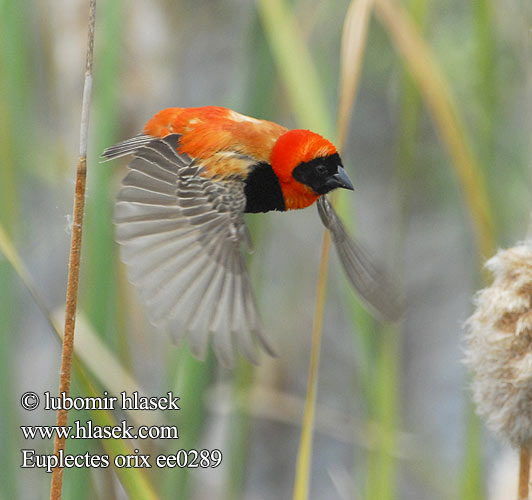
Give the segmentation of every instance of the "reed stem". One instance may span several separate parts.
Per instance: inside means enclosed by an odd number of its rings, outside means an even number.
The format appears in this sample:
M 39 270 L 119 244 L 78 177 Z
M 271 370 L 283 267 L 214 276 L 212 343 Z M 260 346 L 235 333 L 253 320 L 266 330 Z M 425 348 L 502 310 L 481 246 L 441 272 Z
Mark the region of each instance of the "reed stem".
M 530 471 L 531 453 L 530 446 L 526 445 L 520 448 L 519 472 L 518 495 L 518 500 L 529 500 L 529 495 Z
M 74 350 L 74 336 L 80 268 L 80 261 L 82 238 L 82 228 L 84 211 L 87 167 L 87 145 L 90 101 L 92 86 L 93 53 L 94 39 L 95 17 L 96 0 L 89 0 L 88 42 L 87 47 L 86 67 L 82 106 L 80 130 L 80 154 L 77 166 L 76 175 L 72 231 L 67 285 L 64 333 L 59 388 L 59 394 L 70 395 L 72 365 Z M 50 500 L 61 500 L 63 477 L 63 467 L 56 467 L 52 472 L 50 495 Z M 57 456 L 65 450 L 65 438 L 56 436 L 53 453 Z M 57 413 L 57 426 L 67 426 L 68 411 L 60 408 Z

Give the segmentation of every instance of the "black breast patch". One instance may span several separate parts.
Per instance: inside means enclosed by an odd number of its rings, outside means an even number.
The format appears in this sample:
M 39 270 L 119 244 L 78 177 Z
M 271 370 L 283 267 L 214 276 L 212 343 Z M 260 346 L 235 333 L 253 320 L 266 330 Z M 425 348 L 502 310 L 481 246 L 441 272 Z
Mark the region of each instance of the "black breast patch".
M 246 203 L 245 212 L 250 213 L 266 212 L 274 210 L 281 211 L 286 211 L 285 202 L 279 180 L 275 174 L 270 164 L 263 162 L 253 166 L 245 182 L 245 187 L 244 191 L 246 198 Z

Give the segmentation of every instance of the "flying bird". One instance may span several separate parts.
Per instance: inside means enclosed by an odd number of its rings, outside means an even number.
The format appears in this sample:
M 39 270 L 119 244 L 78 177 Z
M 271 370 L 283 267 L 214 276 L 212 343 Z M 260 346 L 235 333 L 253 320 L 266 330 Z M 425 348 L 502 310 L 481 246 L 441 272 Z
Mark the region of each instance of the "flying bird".
M 306 130 L 290 130 L 273 122 L 252 118 L 222 107 L 207 106 L 194 108 L 169 108 L 159 112 L 145 124 L 143 133 L 106 149 L 101 156 L 105 161 L 128 155 L 133 156 L 119 192 L 115 210 L 116 238 L 121 247 L 121 256 L 127 267 L 129 280 L 137 287 L 150 319 L 159 329 L 167 331 L 178 342 L 187 334 L 192 353 L 199 358 L 204 358 L 211 336 L 215 353 L 224 364 L 232 365 L 237 347 L 252 363 L 257 361 L 256 343 L 274 356 L 270 339 L 262 327 L 244 257 L 251 244 L 243 214 L 302 209 L 316 202 L 321 220 L 330 232 L 344 270 L 362 299 L 376 316 L 388 321 L 396 320 L 400 313 L 397 296 L 387 279 L 349 235 L 325 195 L 336 188 L 353 189 L 335 146 L 317 133 Z

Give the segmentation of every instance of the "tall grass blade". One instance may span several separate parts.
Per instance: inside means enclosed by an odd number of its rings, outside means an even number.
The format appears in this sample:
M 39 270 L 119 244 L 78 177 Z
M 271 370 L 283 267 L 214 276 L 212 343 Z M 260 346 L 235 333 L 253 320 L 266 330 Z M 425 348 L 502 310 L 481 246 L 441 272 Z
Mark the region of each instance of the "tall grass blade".
M 374 451 L 370 451 L 368 460 L 366 484 L 366 498 L 378 500 L 391 500 L 397 497 L 397 442 L 399 433 L 398 428 L 398 396 L 399 350 L 400 336 L 397 327 L 393 326 L 384 327 L 379 343 L 377 356 L 375 360 L 376 366 L 375 370 L 374 391 L 370 399 L 370 411 L 373 417 L 378 424 L 378 429 L 374 430 L 374 436 L 376 444 Z
M 326 107 L 324 93 L 319 80 L 317 71 L 307 48 L 304 43 L 302 34 L 288 5 L 282 0 L 260 0 L 258 5 L 265 31 L 293 110 L 301 126 L 311 129 L 329 138 L 333 135 L 332 121 Z M 312 440 L 315 416 L 315 407 L 323 315 L 326 292 L 328 249 L 330 242 L 330 233 L 325 232 L 322 248 L 313 332 L 306 401 L 302 425 L 301 437 L 297 460 L 293 494 L 294 500 L 304 500 L 308 498 L 312 452 Z
M 293 500 L 307 500 L 310 480 L 312 452 L 312 443 L 315 420 L 317 389 L 318 375 L 324 312 L 326 295 L 326 288 L 328 273 L 328 259 L 331 241 L 331 233 L 325 230 L 323 238 L 318 277 L 312 339 L 311 353 L 309 366 L 308 385 L 303 418 L 300 444 L 297 461 L 293 496 Z
M 373 0 L 352 0 L 347 11 L 344 23 L 341 46 L 340 67 L 339 97 L 337 121 L 337 144 L 340 151 L 344 148 L 355 101 L 357 95 L 373 5 Z M 351 321 L 358 334 L 358 340 L 361 350 L 360 362 L 367 368 L 360 371 L 363 378 L 362 386 L 369 388 L 371 356 L 371 346 L 374 335 L 374 321 L 361 305 L 357 297 L 353 295 L 350 284 L 344 280 L 345 296 L 352 298 L 349 304 L 349 308 L 351 315 Z M 335 192 L 332 200 L 342 218 L 348 225 L 353 222 L 354 217 L 353 212 L 347 202 L 347 193 Z
M 330 115 L 328 111 L 318 72 L 307 48 L 303 41 L 301 30 L 285 0 L 260 0 L 257 5 L 259 10 L 267 37 L 293 110 L 300 125 L 308 128 L 330 139 L 335 135 Z
M 362 64 L 362 60 L 365 48 L 373 0 L 352 0 L 347 11 L 343 31 L 341 49 L 340 72 L 340 89 L 338 109 L 337 134 L 336 144 L 340 150 L 344 150 L 353 104 L 356 97 Z
M 99 164 L 95 162 L 88 178 L 88 190 L 90 195 L 87 199 L 86 208 L 84 250 L 84 264 L 82 298 L 83 307 L 96 331 L 105 337 L 107 343 L 124 359 L 124 354 L 119 348 L 125 344 L 120 342 L 121 331 L 117 328 L 117 271 L 112 220 L 113 203 L 113 185 L 114 169 L 108 164 Z M 119 72 L 122 53 L 121 43 L 124 15 L 122 2 L 118 0 L 111 2 L 102 2 L 98 16 L 99 21 L 98 42 L 96 49 L 96 76 L 93 95 L 94 107 L 93 117 L 98 126 L 94 128 L 93 138 L 91 142 L 91 158 L 98 158 L 104 148 L 116 142 L 116 134 L 118 123 Z
M 496 181 L 495 170 L 495 156 L 497 115 L 496 50 L 495 38 L 496 28 L 494 21 L 493 2 L 486 0 L 480 0 L 474 3 L 474 12 L 475 34 L 477 44 L 475 56 L 477 63 L 474 93 L 478 96 L 480 104 L 480 115 L 476 121 L 477 133 L 479 137 L 477 145 L 490 187 L 494 205 L 499 208 L 495 213 L 495 218 L 500 224 L 504 219 L 504 211 L 507 205 L 505 196 L 500 194 L 501 190 L 492 184 Z M 464 454 L 464 464 L 460 482 L 460 496 L 466 500 L 479 500 L 485 496 L 483 489 L 484 480 L 481 438 L 481 421 L 475 412 L 473 404 L 469 401 L 466 410 L 466 436 Z
M 173 383 L 174 392 L 179 395 L 183 404 L 179 413 L 178 421 L 169 423 L 178 424 L 181 432 L 179 442 L 179 449 L 191 449 L 197 447 L 203 432 L 207 416 L 204 398 L 207 389 L 212 380 L 215 361 L 212 351 L 203 363 L 192 356 L 187 346 L 183 345 L 171 353 L 174 359 L 173 363 L 177 369 Z M 173 474 L 165 474 L 162 493 L 163 498 L 170 498 L 177 497 L 181 499 L 191 498 L 191 479 L 190 470 L 184 469 L 175 470 Z M 176 453 L 175 444 L 170 443 L 168 453 Z
M 376 0 L 377 11 L 395 46 L 403 58 L 434 119 L 451 158 L 453 166 L 465 198 L 476 234 L 476 241 L 479 254 L 484 257 L 492 255 L 495 249 L 495 231 L 492 212 L 489 204 L 484 173 L 480 167 L 468 141 L 466 133 L 450 91 L 432 54 L 421 37 L 418 30 L 401 7 L 391 0 Z M 481 465 L 480 460 L 478 434 L 478 420 L 469 411 L 468 420 L 468 439 L 465 464 L 462 480 L 462 498 L 474 500 L 482 498 L 480 474 Z
M 119 468 L 113 467 L 126 493 L 128 500 L 158 500 L 159 498 L 153 486 L 142 469 L 125 467 Z M 135 455 L 133 449 L 127 445 L 125 440 L 121 439 L 105 439 L 100 441 L 101 445 L 105 452 L 109 455 L 111 465 L 116 455 Z M 101 397 L 94 388 L 88 376 L 81 368 L 79 363 L 75 363 L 74 366 L 76 377 L 80 385 L 83 389 L 84 396 L 91 397 Z M 108 426 L 112 427 L 118 425 L 110 412 L 105 410 L 99 410 L 97 411 L 90 411 L 89 414 L 95 425 L 103 427 Z
M 30 274 L 21 259 L 11 239 L 2 225 L 0 223 L 0 250 L 4 255 L 17 274 L 18 274 L 24 284 L 49 323 L 54 330 L 56 329 L 56 325 L 51 317 L 47 308 L 37 291 Z
M 27 150 L 27 141 L 31 141 L 33 137 L 27 126 L 31 118 L 29 111 L 34 98 L 32 80 L 30 75 L 31 59 L 28 42 L 29 36 L 27 22 L 29 6 L 24 3 L 19 5 L 8 0 L 0 0 L 0 203 L 0 222 L 9 234 L 19 234 L 19 219 L 17 175 L 24 163 L 23 159 Z M 0 459 L 0 497 L 17 499 L 18 490 L 17 479 L 19 469 L 17 463 L 20 452 L 17 445 L 16 433 L 8 431 L 17 427 L 19 406 L 12 379 L 15 366 L 15 340 L 19 318 L 17 304 L 16 287 L 14 287 L 12 270 L 7 262 L 0 260 L 0 378 L 5 381 L 3 393 L 3 402 L 0 406 L 0 429 L 4 429 Z
M 409 181 L 413 179 L 416 171 L 415 153 L 419 131 L 419 123 L 422 103 L 420 94 L 405 64 L 403 74 L 401 78 L 400 120 L 399 133 L 398 158 L 398 179 L 403 185 L 402 199 L 403 209 L 403 215 L 401 223 L 401 232 L 402 234 L 406 220 L 406 211 L 407 207 L 404 206 L 408 201 L 410 194 L 404 187 L 408 187 Z M 411 0 L 409 3 L 409 11 L 414 21 L 422 32 L 426 21 L 428 6 L 427 0 Z
M 481 139 L 481 157 L 488 172 L 492 174 L 495 158 L 495 137 L 498 94 L 496 74 L 496 27 L 494 21 L 494 3 L 489 0 L 479 0 L 473 3 L 476 46 L 475 58 L 477 62 L 475 84 L 474 90 L 480 101 L 480 115 L 476 121 Z
M 398 194 L 399 215 L 397 219 L 397 229 L 395 233 L 395 254 L 400 256 L 406 245 L 405 236 L 408 232 L 408 223 L 410 212 L 410 203 L 415 176 L 419 167 L 416 155 L 418 145 L 422 104 L 421 97 L 407 67 L 403 66 L 401 78 L 401 92 L 399 105 L 400 109 L 396 174 L 396 185 L 402 187 Z M 383 343 L 389 343 L 397 350 L 388 362 L 385 356 L 380 356 L 379 360 L 384 362 L 387 366 L 377 365 L 376 370 L 386 369 L 394 379 L 395 391 L 389 395 L 397 406 L 402 399 L 396 395 L 401 389 L 400 371 L 398 364 L 401 331 L 391 332 L 391 336 L 385 335 L 380 349 L 387 348 Z M 421 33 L 426 23 L 428 4 L 427 0 L 411 0 L 407 3 L 409 12 Z M 384 496 L 393 495 L 394 483 L 389 481 Z M 393 419 L 393 414 L 400 415 L 400 409 L 396 407 L 384 418 Z M 368 480 L 368 491 L 375 491 L 376 486 L 369 486 L 370 482 Z M 381 461 L 385 470 L 387 464 L 385 455 Z M 379 481 L 380 473 L 373 473 L 375 481 Z M 401 265 L 396 267 L 400 273 L 403 269 Z M 407 277 L 403 274 L 400 278 L 404 282 Z M 399 258 L 393 259 L 398 264 Z M 382 453 L 386 454 L 386 446 Z M 371 474 L 371 467 L 367 472 Z
M 395 327 L 389 326 L 384 333 L 375 339 L 375 323 L 355 300 L 351 306 L 353 325 L 357 325 L 359 341 L 363 348 L 361 359 L 374 365 L 372 369 L 367 364 L 361 373 L 371 418 L 379 425 L 379 432 L 375 434 L 375 449 L 370 450 L 368 454 L 366 485 L 366 498 L 386 500 L 396 497 L 396 456 L 395 451 L 398 432 L 397 411 L 398 357 L 399 333 Z M 371 0 L 359 0 L 351 2 L 345 21 L 342 42 L 341 73 L 341 89 L 338 116 L 338 141 L 340 148 L 345 144 L 352 107 L 358 85 L 373 3 Z M 351 219 L 349 210 L 341 203 L 340 210 L 345 221 Z M 377 357 L 373 360 L 371 345 L 376 343 Z M 347 284 L 343 284 L 346 288 L 346 295 L 350 296 Z
M 243 498 L 243 494 L 248 467 L 247 462 L 251 424 L 249 416 L 249 408 L 251 400 L 251 391 L 253 380 L 254 366 L 240 358 L 234 377 L 232 400 L 234 401 L 231 412 L 229 435 L 229 469 L 226 479 L 226 487 L 224 497 L 227 500 L 235 500 L 239 498 Z
M 332 122 L 326 107 L 324 93 L 319 80 L 317 71 L 303 40 L 303 36 L 290 9 L 283 0 L 263 0 L 257 3 L 269 42 L 283 82 L 295 114 L 301 126 L 306 127 L 331 138 L 333 134 Z M 294 500 L 304 500 L 308 498 L 312 452 L 312 440 L 314 427 L 317 386 L 323 315 L 326 292 L 328 253 L 330 242 L 330 233 L 325 232 L 322 247 L 312 342 L 307 391 L 302 427 L 300 445 L 297 459 L 293 495 Z
M 434 58 L 419 32 L 402 7 L 392 0 L 375 0 L 376 10 L 379 18 L 391 37 L 394 45 L 403 58 L 431 113 L 451 158 L 454 169 L 466 200 L 476 235 L 476 243 L 480 254 L 484 256 L 492 255 L 495 248 L 493 217 L 487 196 L 485 178 L 468 142 L 466 133 L 450 91 Z
M 466 409 L 466 431 L 467 439 L 464 451 L 465 455 L 463 463 L 463 472 L 460 478 L 460 487 L 459 498 L 465 500 L 482 500 L 486 497 L 483 488 L 483 469 L 481 447 L 481 424 L 479 418 L 476 414 L 474 404 L 469 400 Z
M 0 428 L 5 429 L 2 433 L 2 444 L 3 452 L 0 457 L 0 492 L 6 498 L 17 498 L 17 463 L 19 451 L 17 446 L 16 435 L 12 430 L 17 428 L 18 417 L 17 413 L 19 396 L 15 392 L 12 382 L 15 359 L 14 352 L 14 336 L 12 332 L 17 332 L 15 327 L 17 320 L 15 302 L 13 276 L 9 264 L 0 258 L 0 316 L 1 320 L 0 333 L 0 375 L 5 382 L 3 394 L 3 403 L 0 407 Z M 1 241 L 5 234 L 0 225 L 0 249 Z
M 301 34 L 286 5 L 280 0 L 259 2 L 266 31 L 282 77 L 291 100 L 293 108 L 302 126 L 323 132 L 324 123 L 328 124 L 326 129 L 332 129 L 330 119 L 326 111 L 324 93 L 319 84 L 315 67 L 302 41 Z M 312 449 L 312 437 L 314 425 L 317 382 L 324 306 L 325 302 L 330 234 L 325 230 L 322 246 L 319 270 L 307 393 L 295 479 L 293 498 L 299 500 L 308 499 L 308 490 Z M 338 136 L 342 144 L 346 137 L 350 110 L 355 97 L 370 9 L 370 1 L 353 2 L 349 10 L 343 35 L 349 39 L 343 41 L 342 59 L 343 69 L 341 82 Z M 331 132 L 323 134 L 331 137 Z

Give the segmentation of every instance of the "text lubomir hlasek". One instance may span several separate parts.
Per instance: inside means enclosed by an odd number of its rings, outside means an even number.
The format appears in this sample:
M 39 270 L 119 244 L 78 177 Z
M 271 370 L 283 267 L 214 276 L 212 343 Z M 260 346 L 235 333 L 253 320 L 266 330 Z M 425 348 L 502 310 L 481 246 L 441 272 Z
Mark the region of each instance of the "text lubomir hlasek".
M 174 395 L 172 391 L 168 391 L 165 396 L 147 396 L 139 395 L 138 391 L 133 391 L 130 396 L 124 391 L 120 393 L 120 398 L 113 396 L 109 396 L 107 391 L 104 391 L 103 397 L 75 397 L 73 398 L 62 393 L 58 396 L 52 396 L 47 390 L 44 394 L 45 398 L 45 404 L 44 408 L 47 410 L 57 410 L 61 409 L 68 410 L 112 410 L 116 409 L 131 410 L 158 410 L 162 411 L 173 410 L 181 410 L 177 403 L 181 399 Z

